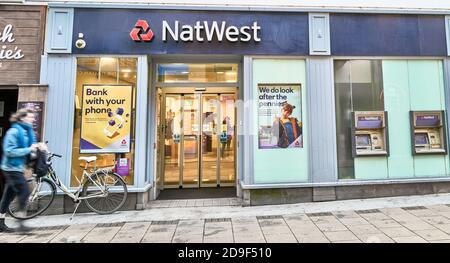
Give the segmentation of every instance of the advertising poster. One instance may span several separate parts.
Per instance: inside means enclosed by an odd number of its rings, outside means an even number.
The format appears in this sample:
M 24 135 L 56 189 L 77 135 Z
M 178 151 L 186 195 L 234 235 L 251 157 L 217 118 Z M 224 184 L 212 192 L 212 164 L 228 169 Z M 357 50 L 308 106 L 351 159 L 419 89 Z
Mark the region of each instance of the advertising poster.
M 43 116 L 44 112 L 44 102 L 38 101 L 29 101 L 25 102 L 19 101 L 18 104 L 18 109 L 26 108 L 34 112 L 35 118 L 32 125 L 35 133 L 35 137 L 37 141 L 41 141 Z
M 83 85 L 82 92 L 82 99 L 80 149 L 80 153 L 126 153 L 130 152 L 131 136 L 132 85 Z
M 258 84 L 258 149 L 296 148 L 303 148 L 301 93 L 301 84 Z
M 116 173 L 120 175 L 121 176 L 128 176 L 129 174 L 130 167 L 129 160 L 128 158 L 119 158 L 117 162 L 116 160 Z

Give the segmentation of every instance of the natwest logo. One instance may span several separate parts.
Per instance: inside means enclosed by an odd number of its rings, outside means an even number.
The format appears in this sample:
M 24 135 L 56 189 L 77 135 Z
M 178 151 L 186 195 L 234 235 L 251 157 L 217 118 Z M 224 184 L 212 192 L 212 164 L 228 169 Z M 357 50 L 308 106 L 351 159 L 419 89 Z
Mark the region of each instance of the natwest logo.
M 145 41 L 143 42 L 148 42 L 152 40 L 154 36 L 154 35 L 149 25 L 146 20 L 138 20 L 135 25 L 135 26 L 130 33 L 130 37 L 135 41 L 138 42 Z
M 196 41 L 201 42 L 206 41 L 210 42 L 214 40 L 221 42 L 225 39 L 229 42 L 248 42 L 252 40 L 255 42 L 260 42 L 261 40 L 259 33 L 261 28 L 256 21 L 251 26 L 247 25 L 238 27 L 233 25 L 228 25 L 227 22 L 223 21 L 219 24 L 216 20 L 211 23 L 207 21 L 198 21 L 193 25 L 180 25 L 180 21 L 174 21 L 174 25 L 173 27 L 167 22 L 163 20 L 162 29 L 162 39 L 164 42 L 168 41 L 168 34 L 174 40 L 178 42 L 180 40 L 184 42 L 189 42 Z
M 215 21 L 210 22 L 206 21 L 196 21 L 194 25 L 180 24 L 180 22 L 176 20 L 171 24 L 165 20 L 162 21 L 161 36 L 162 42 L 168 42 L 170 38 L 174 41 L 191 42 L 197 41 L 198 42 L 211 42 L 215 40 L 219 42 L 225 41 L 232 42 L 248 42 L 252 41 L 256 42 L 260 42 L 261 40 L 260 32 L 261 28 L 256 21 L 251 24 L 238 27 L 236 26 L 227 24 L 227 22 L 223 21 L 219 23 Z M 135 26 L 130 33 L 132 39 L 137 42 L 148 42 L 153 39 L 154 35 L 146 20 L 138 20 Z

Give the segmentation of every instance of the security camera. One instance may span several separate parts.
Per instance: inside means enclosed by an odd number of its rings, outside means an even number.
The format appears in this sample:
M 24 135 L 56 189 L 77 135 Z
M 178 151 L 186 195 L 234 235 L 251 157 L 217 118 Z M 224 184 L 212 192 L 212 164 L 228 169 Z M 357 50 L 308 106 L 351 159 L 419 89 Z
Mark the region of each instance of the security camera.
M 81 49 L 85 48 L 86 44 L 86 42 L 82 39 L 78 39 L 75 43 L 76 47 L 80 49 Z
M 75 44 L 77 48 L 81 49 L 85 48 L 86 44 L 86 43 L 83 38 L 84 38 L 84 34 L 82 33 L 78 33 L 78 39 L 75 43 Z

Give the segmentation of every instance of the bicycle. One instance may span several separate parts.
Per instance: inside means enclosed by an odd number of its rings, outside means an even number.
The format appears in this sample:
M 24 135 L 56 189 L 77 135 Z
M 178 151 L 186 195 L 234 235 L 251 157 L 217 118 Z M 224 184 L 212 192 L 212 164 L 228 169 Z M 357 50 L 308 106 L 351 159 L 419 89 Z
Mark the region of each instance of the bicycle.
M 87 207 L 93 212 L 100 214 L 110 214 L 120 209 L 124 204 L 127 198 L 127 187 L 125 182 L 121 176 L 115 173 L 112 168 L 95 169 L 97 156 L 85 157 L 80 157 L 79 160 L 86 162 L 81 179 L 77 179 L 79 185 L 76 191 L 73 193 L 61 182 L 52 167 L 52 160 L 54 156 L 60 158 L 63 156 L 49 152 L 47 160 L 48 170 L 46 176 L 38 177 L 34 174 L 27 181 L 30 188 L 30 195 L 25 209 L 21 211 L 19 205 L 17 196 L 10 205 L 7 212 L 13 217 L 17 219 L 31 219 L 43 213 L 53 202 L 58 188 L 72 199 L 76 205 L 75 209 L 70 219 L 72 219 L 82 201 L 84 201 Z M 94 169 L 87 173 L 88 167 L 91 162 L 94 162 Z

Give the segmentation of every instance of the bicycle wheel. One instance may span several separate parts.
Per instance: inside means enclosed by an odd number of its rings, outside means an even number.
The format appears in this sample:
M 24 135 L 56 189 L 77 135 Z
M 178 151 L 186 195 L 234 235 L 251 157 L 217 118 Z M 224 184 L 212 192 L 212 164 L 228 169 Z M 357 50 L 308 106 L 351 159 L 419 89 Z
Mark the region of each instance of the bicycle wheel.
M 29 219 L 33 218 L 42 213 L 50 206 L 53 201 L 56 194 L 56 186 L 50 179 L 41 177 L 41 178 L 33 177 L 27 180 L 30 192 L 30 195 L 27 203 L 25 209 L 20 210 L 20 206 L 19 201 L 17 196 L 8 207 L 8 211 L 11 216 L 17 219 Z
M 114 212 L 120 209 L 124 204 L 126 200 L 127 196 L 127 187 L 125 182 L 122 177 L 117 174 L 113 173 L 99 173 L 92 176 L 92 181 L 88 179 L 83 188 L 82 197 L 86 198 L 84 200 L 87 206 L 90 210 L 99 214 L 109 214 Z M 102 190 L 106 191 L 103 195 Z

